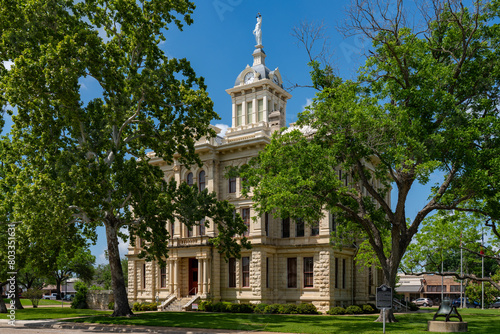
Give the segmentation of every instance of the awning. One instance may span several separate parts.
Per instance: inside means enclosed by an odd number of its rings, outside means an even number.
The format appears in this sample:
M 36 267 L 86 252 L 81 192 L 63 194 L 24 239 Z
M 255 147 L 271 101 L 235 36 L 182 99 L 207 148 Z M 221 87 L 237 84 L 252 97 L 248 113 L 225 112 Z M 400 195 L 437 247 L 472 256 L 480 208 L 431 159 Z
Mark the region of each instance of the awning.
M 422 285 L 404 285 L 402 286 L 396 287 L 396 292 L 401 293 L 418 293 L 422 291 Z

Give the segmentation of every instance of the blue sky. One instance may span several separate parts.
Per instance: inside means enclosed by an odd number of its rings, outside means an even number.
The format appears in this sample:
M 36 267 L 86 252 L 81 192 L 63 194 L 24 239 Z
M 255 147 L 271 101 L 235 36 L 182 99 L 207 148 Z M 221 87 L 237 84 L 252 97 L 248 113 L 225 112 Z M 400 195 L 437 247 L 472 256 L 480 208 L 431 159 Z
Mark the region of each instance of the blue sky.
M 334 28 L 344 20 L 344 11 L 347 1 L 290 0 L 286 1 L 244 0 L 195 0 L 197 7 L 193 15 L 194 23 L 190 26 L 185 26 L 183 33 L 173 26 L 165 34 L 166 40 L 161 46 L 169 57 L 186 58 L 190 61 L 197 74 L 204 77 L 210 96 L 214 102 L 214 108 L 222 120 L 214 120 L 212 124 L 231 125 L 231 100 L 225 90 L 233 87 L 236 77 L 248 64 L 252 65 L 255 39 L 252 33 L 258 12 L 262 13 L 262 43 L 267 56 L 266 65 L 272 70 L 278 66 L 286 87 L 292 84 L 309 85 L 310 81 L 307 54 L 303 48 L 297 45 L 295 39 L 291 36 L 292 28 L 304 20 L 324 22 L 333 53 L 332 59 L 339 74 L 344 78 L 352 78 L 356 76 L 356 70 L 364 60 L 363 55 L 371 45 L 360 37 L 351 37 L 346 39 Z M 314 97 L 315 91 L 310 88 L 299 88 L 291 91 L 292 97 L 287 104 L 287 122 L 295 122 L 298 114 Z M 424 204 L 429 192 L 429 186 L 415 185 L 408 201 L 407 216 L 413 217 Z M 81 78 L 83 100 L 88 100 L 100 93 L 92 79 Z M 104 228 L 98 230 L 100 237 L 97 244 L 91 248 L 99 263 L 105 263 L 103 254 L 106 247 Z M 122 243 L 120 249 L 122 256 L 126 253 L 126 244 Z M 10 123 L 7 119 L 6 133 Z

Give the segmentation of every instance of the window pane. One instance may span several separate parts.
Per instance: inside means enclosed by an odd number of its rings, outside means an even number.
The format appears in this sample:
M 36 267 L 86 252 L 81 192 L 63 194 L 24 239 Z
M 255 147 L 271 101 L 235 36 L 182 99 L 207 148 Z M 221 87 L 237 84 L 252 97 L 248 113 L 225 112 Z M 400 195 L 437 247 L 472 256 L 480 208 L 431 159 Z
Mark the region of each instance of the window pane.
M 193 184 L 193 174 L 191 173 L 190 172 L 187 176 L 186 181 L 189 186 L 192 186 Z
M 205 188 L 205 171 L 201 171 L 199 174 L 198 182 L 199 184 L 199 190 L 200 192 L 204 190 Z
M 229 258 L 229 264 L 228 262 L 229 272 L 229 287 L 236 287 L 236 259 L 234 258 Z
M 247 102 L 247 124 L 249 124 L 253 122 L 253 106 L 252 102 Z
M 296 237 L 303 237 L 304 235 L 304 223 L 303 219 L 300 218 L 296 220 Z
M 165 288 L 166 286 L 166 267 L 161 267 L 160 270 L 160 286 L 161 288 Z
M 244 223 L 247 228 L 243 235 L 246 236 L 250 235 L 249 234 L 250 224 L 250 210 L 249 208 L 245 208 L 241 210 L 242 219 Z
M 311 227 L 311 236 L 315 236 L 319 235 L 319 222 L 315 222 Z
M 295 258 L 288 258 L 287 261 L 287 284 L 288 288 L 296 288 L 297 286 L 297 259 Z
M 259 100 L 258 101 L 258 120 L 259 122 L 264 120 L 264 113 L 263 100 L 261 99 Z
M 313 257 L 305 257 L 304 260 L 304 287 L 313 287 Z
M 229 179 L 229 193 L 235 193 L 236 191 L 236 178 L 234 177 L 230 178 Z
M 269 236 L 269 214 L 267 213 L 265 213 L 265 235 L 268 236 Z
M 242 104 L 238 104 L 236 107 L 236 126 L 242 125 L 243 120 L 242 109 Z
M 201 236 L 205 235 L 205 219 L 204 217 L 201 221 L 200 219 L 199 230 L 199 235 Z
M 249 257 L 242 257 L 242 286 L 244 287 L 248 287 L 250 286 L 249 281 Z
M 290 220 L 289 218 L 286 218 L 282 219 L 282 236 L 283 238 L 287 238 L 290 237 Z

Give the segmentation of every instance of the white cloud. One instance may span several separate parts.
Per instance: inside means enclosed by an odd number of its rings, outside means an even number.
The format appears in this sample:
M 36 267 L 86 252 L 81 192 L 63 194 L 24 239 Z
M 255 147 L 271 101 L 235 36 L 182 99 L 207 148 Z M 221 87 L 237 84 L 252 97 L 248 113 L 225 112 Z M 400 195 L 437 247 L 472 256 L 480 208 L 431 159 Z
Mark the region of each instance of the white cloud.
M 6 69 L 9 70 L 11 69 L 12 65 L 14 65 L 14 62 L 10 61 L 3 61 L 3 64 Z
M 229 125 L 223 124 L 215 124 L 215 127 L 217 127 L 221 129 L 221 133 L 219 135 L 223 137 L 224 137 L 229 127 Z
M 306 104 L 302 105 L 302 111 L 304 111 L 306 107 L 310 106 L 312 104 L 313 100 L 312 98 L 306 98 Z

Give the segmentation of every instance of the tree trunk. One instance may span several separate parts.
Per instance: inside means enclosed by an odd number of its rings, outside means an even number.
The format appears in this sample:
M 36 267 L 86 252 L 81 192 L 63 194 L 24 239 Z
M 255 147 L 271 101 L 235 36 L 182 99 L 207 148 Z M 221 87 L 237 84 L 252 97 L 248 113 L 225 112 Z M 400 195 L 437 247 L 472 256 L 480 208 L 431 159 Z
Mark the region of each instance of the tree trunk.
M 118 246 L 117 224 L 113 221 L 107 221 L 105 224 L 108 250 L 108 255 L 111 273 L 112 283 L 112 287 L 114 298 L 114 311 L 112 316 L 128 316 L 133 315 L 128 302 L 128 297 L 126 291 Z
M 395 317 L 393 311 L 393 309 L 386 309 L 385 312 L 385 322 L 387 323 L 391 323 L 398 322 L 398 321 Z M 379 316 L 375 321 L 376 322 L 383 322 L 384 315 L 383 314 L 383 310 L 381 310 Z
M 384 276 L 384 284 L 387 286 L 392 288 L 393 294 L 394 296 L 396 279 L 396 274 L 397 273 L 393 272 L 392 268 L 388 268 L 389 270 L 389 274 L 385 273 Z M 385 322 L 388 323 L 392 323 L 397 322 L 399 321 L 395 318 L 392 307 L 391 309 L 386 309 L 385 312 Z M 384 320 L 384 314 L 383 310 L 380 310 L 380 312 L 379 317 L 374 321 L 377 322 L 383 322 Z
M 56 294 L 57 292 L 56 298 L 57 300 L 61 300 L 62 299 L 61 294 L 61 280 L 57 278 L 56 279 Z
M 19 288 L 16 279 L 15 288 L 15 297 L 14 299 L 15 303 L 15 307 L 17 310 L 24 309 L 20 301 L 19 294 Z
M 2 282 L 1 284 L 0 282 L 0 313 L 7 313 L 7 308 L 1 292 L 4 285 L 6 285 L 6 282 Z

